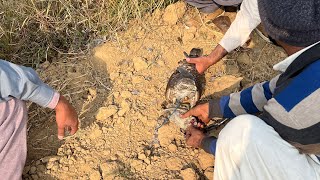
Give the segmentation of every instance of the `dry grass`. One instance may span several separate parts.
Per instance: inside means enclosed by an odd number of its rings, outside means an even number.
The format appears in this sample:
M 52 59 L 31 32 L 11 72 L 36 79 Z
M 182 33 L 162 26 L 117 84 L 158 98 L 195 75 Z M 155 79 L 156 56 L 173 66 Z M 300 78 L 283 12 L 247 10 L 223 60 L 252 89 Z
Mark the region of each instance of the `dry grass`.
M 112 37 L 115 32 L 126 29 L 129 20 L 133 18 L 141 18 L 144 13 L 154 11 L 155 9 L 164 7 L 175 0 L 145 0 L 141 1 L 135 0 L 39 0 L 16 0 L 14 1 L 4 0 L 0 2 L 0 58 L 7 59 L 30 66 L 36 67 L 42 62 L 47 61 L 52 61 L 60 55 L 74 55 L 89 49 L 89 45 L 94 40 L 97 42 L 105 40 Z
M 86 127 L 94 118 L 94 114 L 97 109 L 104 101 L 104 96 L 108 96 L 111 86 L 107 74 L 94 69 L 93 65 L 86 55 L 88 51 L 94 46 L 109 39 L 113 39 L 117 32 L 125 30 L 131 19 L 136 18 L 141 18 L 144 14 L 166 6 L 175 0 L 145 0 L 141 1 L 135 0 L 24 0 L 0 0 L 0 59 L 5 59 L 35 68 L 43 81 L 51 86 L 69 99 L 79 113 L 81 122 L 86 122 L 81 125 Z M 56 134 L 54 113 L 47 109 L 38 108 L 35 104 L 29 104 L 29 121 L 28 128 L 29 148 L 28 161 L 41 158 L 46 155 L 55 154 L 57 149 L 60 145 L 56 138 Z M 99 92 L 99 99 L 90 95 L 89 89 Z M 41 63 L 46 61 L 53 63 Z

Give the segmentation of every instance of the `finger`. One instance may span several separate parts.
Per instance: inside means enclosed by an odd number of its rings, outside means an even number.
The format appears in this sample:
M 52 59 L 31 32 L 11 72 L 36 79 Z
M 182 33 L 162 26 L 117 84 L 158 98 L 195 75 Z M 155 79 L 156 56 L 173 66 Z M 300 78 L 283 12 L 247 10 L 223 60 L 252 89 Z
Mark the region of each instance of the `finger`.
M 200 123 L 197 124 L 198 128 L 202 128 L 201 129 L 204 127 L 203 123 L 198 122 Z
M 197 66 L 196 65 L 196 70 L 197 70 L 199 74 L 203 74 L 205 70 L 204 69 L 203 67 Z
M 201 114 L 201 115 L 198 116 L 198 119 L 202 122 L 206 124 L 208 123 L 208 117 Z
M 199 62 L 199 58 L 186 58 L 186 61 L 189 63 L 195 64 Z
M 190 116 L 194 115 L 194 109 L 191 109 L 185 113 L 181 115 L 181 118 L 186 118 Z
M 70 134 L 73 135 L 77 132 L 78 128 L 78 125 L 74 125 L 76 126 L 71 126 L 71 130 Z
M 191 135 L 196 129 L 192 126 L 187 127 L 190 128 L 188 130 Z
M 192 145 L 191 141 L 187 140 L 186 139 L 186 143 L 188 146 L 192 146 Z
M 185 134 L 191 134 L 192 130 L 192 128 L 191 130 L 192 126 L 189 126 L 187 127 L 185 132 L 187 133 Z
M 58 127 L 58 139 L 62 140 L 64 138 L 64 134 L 65 128 L 64 126 L 62 127 Z
M 187 130 L 185 135 L 186 141 L 190 138 L 191 134 L 189 131 L 188 132 Z
M 186 141 L 188 141 L 188 140 L 191 136 L 191 134 L 186 134 L 185 139 L 186 137 Z
M 203 115 L 199 115 L 201 116 L 198 116 L 198 118 L 201 122 L 206 123 L 206 117 L 203 116 Z

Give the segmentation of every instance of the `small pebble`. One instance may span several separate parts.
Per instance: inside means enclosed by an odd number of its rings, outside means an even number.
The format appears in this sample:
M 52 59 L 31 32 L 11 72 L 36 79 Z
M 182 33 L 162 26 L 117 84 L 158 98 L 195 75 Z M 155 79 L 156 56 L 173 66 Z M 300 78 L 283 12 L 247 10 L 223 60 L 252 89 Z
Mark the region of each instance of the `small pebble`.
M 35 166 L 33 166 L 31 167 L 29 172 L 31 173 L 29 174 L 35 174 L 35 173 L 37 169 Z
M 140 91 L 138 90 L 133 90 L 131 93 L 134 95 L 139 95 L 140 93 Z
M 109 158 L 113 161 L 114 161 L 118 159 L 115 155 L 114 155 Z

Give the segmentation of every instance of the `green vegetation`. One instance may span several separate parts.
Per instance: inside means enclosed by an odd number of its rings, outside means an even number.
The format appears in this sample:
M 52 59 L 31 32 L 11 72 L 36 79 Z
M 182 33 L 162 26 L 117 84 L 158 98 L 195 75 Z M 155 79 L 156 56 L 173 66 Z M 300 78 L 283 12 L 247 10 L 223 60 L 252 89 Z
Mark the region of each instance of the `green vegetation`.
M 0 0 L 0 58 L 9 60 L 26 65 L 36 67 L 40 63 L 47 60 L 52 61 L 61 55 L 75 55 L 88 50 L 88 44 L 94 40 L 101 39 L 107 39 L 111 37 L 113 33 L 126 29 L 129 20 L 133 18 L 141 18 L 144 13 L 153 11 L 158 8 L 163 8 L 175 0 Z

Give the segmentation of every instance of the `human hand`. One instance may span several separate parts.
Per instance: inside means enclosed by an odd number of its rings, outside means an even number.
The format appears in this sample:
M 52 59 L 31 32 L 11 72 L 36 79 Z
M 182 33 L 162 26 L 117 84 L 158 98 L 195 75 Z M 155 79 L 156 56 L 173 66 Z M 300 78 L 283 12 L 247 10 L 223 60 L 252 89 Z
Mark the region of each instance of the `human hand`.
M 186 144 L 189 146 L 191 146 L 195 148 L 199 148 L 201 145 L 201 143 L 204 137 L 205 137 L 204 133 L 200 130 L 193 127 L 194 126 L 189 126 L 186 130 Z
M 196 69 L 200 75 L 201 74 L 203 73 L 213 64 L 211 58 L 208 56 L 200 56 L 202 57 L 194 58 L 186 58 L 186 60 L 188 63 L 195 64 Z
M 205 72 L 210 66 L 216 63 L 224 57 L 228 52 L 219 44 L 215 47 L 215 48 L 208 56 L 204 56 L 196 58 L 186 58 L 186 60 L 188 63 L 195 64 L 197 71 L 201 74 Z
M 61 95 L 57 105 L 55 109 L 56 113 L 56 121 L 58 128 L 58 137 L 60 140 L 63 139 L 63 138 L 65 134 L 65 130 L 70 131 L 71 136 L 72 135 L 75 134 L 78 129 L 78 116 L 75 110 L 71 104 Z
M 200 120 L 206 124 L 208 124 L 210 120 L 209 117 L 209 103 L 203 103 L 205 104 L 200 104 L 191 109 L 185 113 L 181 115 L 181 118 L 186 118 L 190 116 L 194 116 L 198 118 Z

